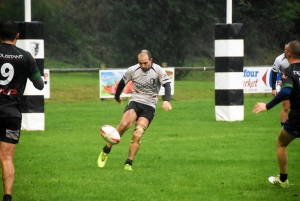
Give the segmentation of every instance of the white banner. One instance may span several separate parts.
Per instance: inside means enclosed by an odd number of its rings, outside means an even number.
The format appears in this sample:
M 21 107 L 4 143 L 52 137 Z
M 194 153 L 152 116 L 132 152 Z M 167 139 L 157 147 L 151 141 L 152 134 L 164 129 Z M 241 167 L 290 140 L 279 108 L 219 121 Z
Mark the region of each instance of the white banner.
M 99 71 L 100 89 L 100 98 L 114 98 L 114 95 L 116 91 L 118 84 L 121 79 L 126 71 L 127 70 L 101 70 Z M 170 80 L 171 80 L 171 95 L 175 94 L 174 93 L 174 85 L 175 77 L 174 68 L 164 68 L 164 69 L 168 75 Z M 121 92 L 121 97 L 129 97 L 131 96 L 132 88 L 132 81 L 130 81 L 124 88 L 122 94 Z M 159 93 L 159 95 L 164 95 L 164 89 L 162 86 Z
M 270 67 L 244 67 L 244 71 L 243 72 L 244 76 L 243 85 L 244 93 L 271 93 L 272 89 L 271 86 L 272 88 L 271 82 L 272 84 L 272 68 Z

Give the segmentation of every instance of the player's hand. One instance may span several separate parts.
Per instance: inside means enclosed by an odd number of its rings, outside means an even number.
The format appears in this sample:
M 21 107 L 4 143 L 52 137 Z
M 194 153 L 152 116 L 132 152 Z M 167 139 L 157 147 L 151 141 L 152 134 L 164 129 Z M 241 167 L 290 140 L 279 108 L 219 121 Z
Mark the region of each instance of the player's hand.
M 278 93 L 276 89 L 274 90 L 272 90 L 272 95 L 275 97 L 277 94 Z
M 163 101 L 162 106 L 162 107 L 165 111 L 172 110 L 172 108 L 171 104 L 167 101 Z
M 264 103 L 257 103 L 253 108 L 252 112 L 258 114 L 259 112 L 267 110 L 266 108 L 266 104 Z
M 120 97 L 119 99 L 115 99 L 118 103 L 122 105 L 122 99 Z

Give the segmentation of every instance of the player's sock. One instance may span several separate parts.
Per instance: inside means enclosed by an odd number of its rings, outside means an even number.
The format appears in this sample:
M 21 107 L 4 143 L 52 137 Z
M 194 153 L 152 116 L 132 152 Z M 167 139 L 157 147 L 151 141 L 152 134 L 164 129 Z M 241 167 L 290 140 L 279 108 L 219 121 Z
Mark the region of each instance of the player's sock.
M 12 200 L 12 196 L 8 194 L 5 194 L 3 197 L 3 201 L 11 201 Z
M 131 167 L 132 165 L 133 160 L 129 159 L 127 159 L 125 163 L 125 164 L 129 164 Z
M 287 180 L 288 176 L 289 175 L 285 174 L 280 173 L 280 177 L 279 177 L 282 182 L 285 182 Z
M 281 128 L 284 124 L 284 122 L 281 122 Z
M 109 154 L 111 150 L 111 148 L 109 148 L 106 144 L 103 148 L 103 152 L 107 154 Z

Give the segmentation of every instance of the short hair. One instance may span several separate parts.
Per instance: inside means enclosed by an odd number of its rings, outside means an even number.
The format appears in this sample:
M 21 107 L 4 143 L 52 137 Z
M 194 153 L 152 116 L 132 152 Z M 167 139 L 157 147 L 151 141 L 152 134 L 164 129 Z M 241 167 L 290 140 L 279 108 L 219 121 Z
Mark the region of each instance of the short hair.
M 0 23 L 0 38 L 3 40 L 8 40 L 12 41 L 16 38 L 16 34 L 17 35 L 19 31 L 18 32 L 18 27 L 16 23 L 14 21 L 10 20 L 2 20 Z
M 141 50 L 139 54 L 139 55 L 143 56 L 144 55 L 148 55 L 149 59 L 153 58 L 152 57 L 151 52 L 147 50 Z
M 299 59 L 300 59 L 300 41 L 298 40 L 294 40 L 290 42 L 289 42 L 288 46 L 288 50 L 292 55 L 294 58 Z

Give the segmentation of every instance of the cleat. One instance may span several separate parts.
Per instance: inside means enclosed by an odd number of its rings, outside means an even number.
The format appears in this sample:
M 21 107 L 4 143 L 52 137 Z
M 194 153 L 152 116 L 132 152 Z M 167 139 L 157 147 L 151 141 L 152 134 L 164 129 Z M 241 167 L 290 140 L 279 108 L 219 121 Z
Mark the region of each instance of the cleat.
M 98 158 L 98 165 L 101 169 L 102 168 L 105 166 L 107 160 L 108 154 L 107 154 L 102 151 L 101 152 Z
M 269 182 L 274 185 L 279 186 L 281 186 L 283 188 L 288 188 L 289 186 L 289 181 L 287 180 L 284 182 L 281 181 L 279 177 L 279 175 L 277 176 L 272 176 L 268 178 Z
M 124 169 L 125 170 L 132 171 L 132 166 L 128 164 L 125 164 Z

